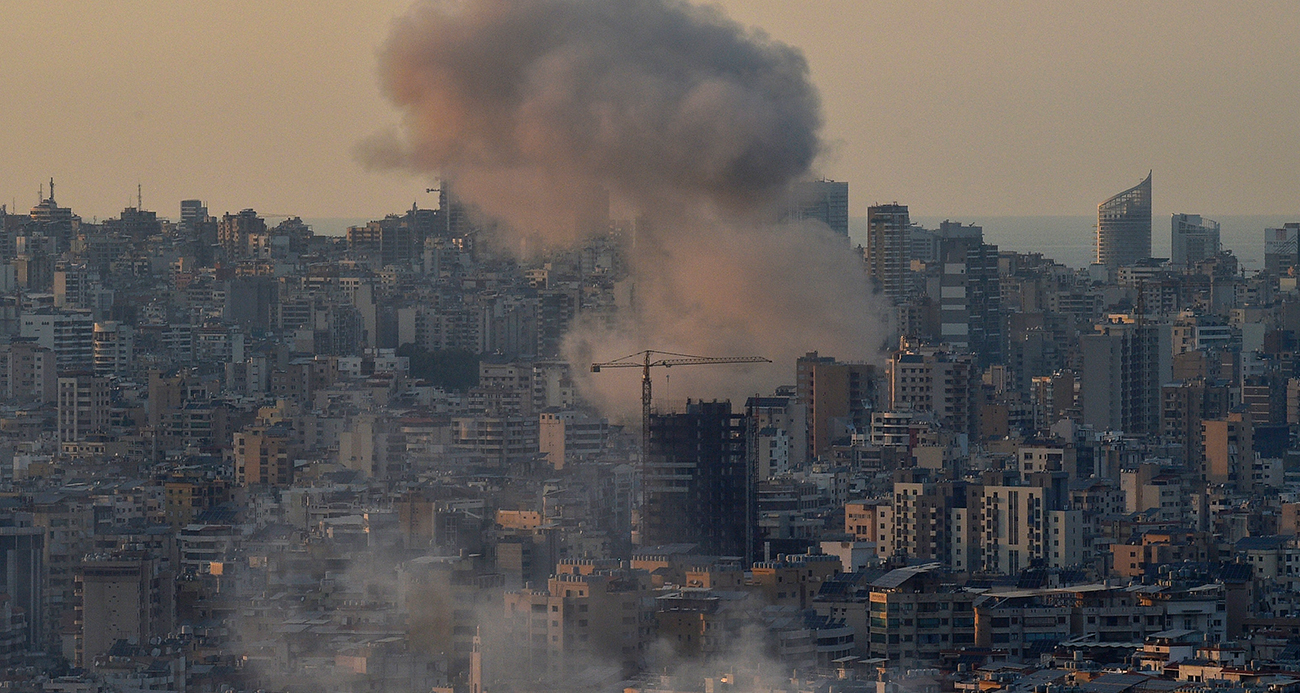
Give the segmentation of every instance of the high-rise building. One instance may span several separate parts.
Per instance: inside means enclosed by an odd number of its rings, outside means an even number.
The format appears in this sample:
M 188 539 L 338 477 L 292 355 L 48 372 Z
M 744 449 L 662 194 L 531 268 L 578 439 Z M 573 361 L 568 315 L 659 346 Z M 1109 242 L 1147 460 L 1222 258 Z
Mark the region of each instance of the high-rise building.
M 47 403 L 55 400 L 57 389 L 57 372 L 53 350 L 41 346 L 28 339 L 18 339 L 9 344 L 0 345 L 0 397 L 12 403 Z
M 975 367 L 972 355 L 952 353 L 942 349 L 930 347 L 911 347 L 894 352 L 888 365 L 890 408 L 896 410 L 932 412 L 936 421 L 942 426 L 958 433 L 974 434 L 978 429 L 977 395 L 979 391 L 979 370 Z
M 974 354 L 980 366 L 1002 362 L 1002 343 L 1001 296 L 997 246 L 983 243 L 982 227 L 973 225 L 965 226 L 958 222 L 943 221 L 937 236 L 938 244 L 940 323 L 940 338 L 956 350 Z
M 914 668 L 938 665 L 943 651 L 955 648 L 973 647 L 975 642 L 975 592 L 951 588 L 949 578 L 937 562 L 895 569 L 870 583 L 869 610 L 871 619 L 870 634 L 870 657 L 887 660 L 890 667 Z M 916 618 L 900 618 L 900 614 L 916 614 Z
M 54 308 L 83 309 L 93 309 L 96 294 L 100 286 L 100 278 L 97 272 L 89 269 L 84 265 L 61 265 L 55 269 L 53 277 Z
M 910 218 L 907 205 L 894 204 L 871 206 L 867 211 L 867 244 L 865 251 L 869 275 L 884 294 L 895 303 L 900 303 L 907 293 L 909 276 Z
M 86 440 L 88 436 L 106 433 L 108 426 L 110 410 L 108 380 L 93 375 L 89 372 L 74 372 L 58 377 L 57 411 L 59 440 L 65 442 Z
M 1114 268 L 1151 257 L 1152 211 L 1151 173 L 1145 179 L 1135 186 L 1113 196 L 1098 206 L 1098 222 L 1096 234 L 1096 262 Z
M 929 482 L 918 477 L 908 481 L 895 481 L 894 488 L 892 554 L 920 561 L 948 561 L 950 543 L 963 543 L 952 541 L 956 528 L 961 525 L 948 521 L 954 509 L 966 509 L 967 491 L 965 482 Z
M 1292 268 L 1300 264 L 1300 223 L 1286 223 L 1283 227 L 1265 229 L 1265 270 L 1275 275 L 1284 275 Z
M 1063 510 L 1055 492 L 1062 487 L 1058 484 L 1055 490 L 1051 485 L 980 486 L 978 500 L 972 504 L 980 509 L 975 516 L 983 570 L 992 573 L 1013 575 L 1036 564 L 1059 568 L 1079 565 L 1082 554 L 1082 510 Z M 1057 472 L 1057 479 L 1063 479 L 1065 472 Z
M 134 337 L 132 327 L 128 324 L 115 321 L 95 322 L 92 340 L 93 358 L 93 369 L 95 374 L 101 376 L 126 374 L 134 363 L 133 353 Z
M 36 344 L 54 352 L 58 370 L 90 369 L 93 364 L 93 343 L 94 321 L 88 312 L 46 311 L 21 315 L 20 323 L 20 337 L 33 339 Z
M 378 267 L 401 264 L 408 264 L 416 255 L 416 234 L 408 218 L 390 214 L 383 220 L 371 221 L 363 226 L 353 226 L 348 228 L 346 236 L 349 250 L 355 257 L 369 259 Z
M 224 318 L 227 323 L 234 323 L 256 331 L 261 331 L 273 328 L 278 311 L 281 285 L 275 278 L 263 276 L 236 276 L 225 284 L 226 293 L 223 309 Z
M 59 253 L 69 250 L 77 227 L 81 219 L 74 214 L 70 208 L 59 207 L 55 201 L 54 190 L 54 181 L 51 177 L 50 184 L 49 197 L 41 200 L 38 205 L 30 209 L 30 219 L 45 236 L 53 240 L 56 244 L 55 252 Z
M 180 224 L 188 230 L 192 231 L 197 228 L 197 223 L 206 220 L 208 215 L 208 210 L 202 200 L 194 199 L 182 200 L 180 204 Z
M 796 361 L 797 394 L 806 409 L 806 459 L 829 454 L 836 439 L 855 433 L 865 434 L 870 430 L 871 412 L 876 406 L 878 373 L 874 365 L 859 363 L 842 363 L 831 357 L 822 357 L 816 352 L 810 352 Z
M 1081 391 L 1083 422 L 1100 430 L 1118 430 L 1137 435 L 1158 435 L 1161 429 L 1161 385 L 1170 379 L 1172 355 L 1169 325 L 1145 324 L 1128 315 L 1111 315 L 1107 322 L 1096 325 L 1096 333 L 1079 337 L 1082 365 Z
M 41 649 L 45 644 L 45 602 L 43 593 L 47 579 L 45 559 L 46 553 L 45 543 L 46 527 L 32 526 L 32 515 L 25 513 L 17 513 L 9 517 L 0 519 L 0 590 L 7 594 L 13 606 L 23 609 L 26 618 L 25 643 L 29 649 Z
M 1177 267 L 1186 267 L 1219 254 L 1221 249 L 1220 234 L 1220 224 L 1214 220 L 1204 219 L 1199 215 L 1183 214 L 1173 214 L 1171 220 L 1171 261 Z
M 1065 417 L 1074 406 L 1076 379 L 1073 373 L 1066 371 L 1058 371 L 1049 375 L 1035 376 L 1031 379 L 1030 400 L 1034 413 L 1035 431 L 1045 431 Z
M 246 258 L 250 256 L 249 237 L 256 235 L 265 235 L 267 231 L 265 220 L 258 216 L 254 209 L 244 209 L 236 215 L 227 213 L 218 221 L 217 236 L 217 243 L 225 250 L 227 259 L 233 260 Z
M 747 427 L 744 415 L 732 412 L 730 402 L 688 402 L 684 413 L 652 414 L 648 423 L 650 439 L 645 465 L 645 501 L 641 545 L 696 544 L 704 554 L 746 557 L 748 566 L 751 548 L 748 533 L 753 527 L 755 485 L 747 455 Z
M 1253 426 L 1248 412 L 1234 411 L 1221 419 L 1205 420 L 1201 422 L 1203 460 L 1201 460 L 1202 480 L 1214 485 L 1227 485 L 1238 491 L 1250 491 L 1252 487 L 1252 468 L 1255 456 L 1253 449 Z
M 281 424 L 268 427 L 254 427 L 235 433 L 233 438 L 234 464 L 237 483 L 244 486 L 287 486 L 292 483 L 293 466 L 292 461 L 293 444 L 289 428 Z
M 105 220 L 104 225 L 105 230 L 117 233 L 123 236 L 137 241 L 141 241 L 161 233 L 161 224 L 157 218 L 156 212 L 147 210 L 137 207 L 129 207 L 124 209 L 118 218 Z
M 90 667 L 95 658 L 104 654 L 119 640 L 128 640 L 137 643 L 147 643 L 151 637 L 170 632 L 174 607 L 166 593 L 167 587 L 174 587 L 173 575 L 162 569 L 160 562 L 140 552 L 126 552 L 117 556 L 95 555 L 84 561 L 76 576 L 81 604 L 79 611 L 81 628 L 78 639 L 76 665 Z
M 746 409 L 758 434 L 760 447 L 768 445 L 769 449 L 782 447 L 782 440 L 786 446 L 786 464 L 791 467 L 801 467 L 807 458 L 808 411 L 803 402 L 797 395 L 783 388 L 776 395 L 762 397 L 750 397 L 746 403 Z M 760 449 L 760 473 L 764 459 Z M 761 472 L 758 479 L 767 478 Z
M 1221 419 L 1226 417 L 1233 402 L 1233 388 L 1226 382 L 1207 381 L 1203 376 L 1179 382 L 1168 383 L 1162 386 L 1161 436 L 1164 443 L 1173 453 L 1172 457 L 1179 463 L 1190 464 L 1202 458 L 1202 444 L 1201 421 L 1209 419 Z
M 840 182 L 822 179 L 817 181 L 806 181 L 795 184 L 786 201 L 782 215 L 783 219 L 790 221 L 815 220 L 822 222 L 838 235 L 847 238 L 848 234 L 849 208 L 849 186 L 847 182 Z

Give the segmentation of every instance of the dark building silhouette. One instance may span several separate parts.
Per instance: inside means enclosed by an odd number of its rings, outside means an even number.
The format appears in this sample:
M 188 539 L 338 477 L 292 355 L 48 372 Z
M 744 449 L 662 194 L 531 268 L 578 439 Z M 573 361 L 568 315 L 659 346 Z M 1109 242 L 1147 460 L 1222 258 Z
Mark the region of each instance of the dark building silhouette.
M 30 515 L 20 513 L 15 516 L 0 520 L 0 590 L 7 594 L 15 607 L 21 608 L 25 613 L 25 643 L 29 648 L 38 649 L 44 645 L 45 632 L 43 596 L 42 591 L 45 578 L 45 527 L 32 527 Z
M 849 183 L 827 180 L 798 182 L 792 189 L 785 203 L 781 216 L 788 221 L 817 220 L 822 222 L 838 235 L 847 238 L 849 217 Z
M 671 544 L 695 544 L 705 554 L 749 557 L 747 533 L 754 511 L 753 486 L 747 452 L 746 416 L 732 412 L 730 402 L 688 402 L 684 413 L 652 414 L 649 421 L 650 444 L 645 465 L 645 498 L 642 544 L 648 546 Z
M 217 241 L 225 252 L 228 260 L 235 260 L 250 257 L 249 237 L 253 235 L 265 235 L 267 230 L 266 222 L 252 209 L 244 209 L 236 215 L 227 213 L 218 221 L 217 236 Z
M 1212 220 L 1204 219 L 1199 215 L 1189 214 L 1173 214 L 1171 218 L 1171 259 L 1175 266 L 1180 268 L 1194 265 L 1199 262 L 1216 256 L 1222 249 L 1220 238 L 1220 223 Z
M 196 224 L 208 218 L 208 211 L 206 206 L 202 200 L 196 199 L 187 199 L 180 202 L 180 225 L 186 229 L 193 230 L 196 228 Z
M 416 233 L 412 225 L 410 216 L 388 215 L 385 219 L 370 222 L 363 226 L 356 226 L 348 228 L 346 237 L 349 250 L 356 256 L 365 257 L 378 262 L 379 267 L 410 262 L 416 254 Z
M 975 354 L 981 367 L 1002 361 L 1002 329 L 998 246 L 983 243 L 982 227 L 943 221 L 938 236 L 938 256 L 940 275 L 940 337 L 959 350 Z

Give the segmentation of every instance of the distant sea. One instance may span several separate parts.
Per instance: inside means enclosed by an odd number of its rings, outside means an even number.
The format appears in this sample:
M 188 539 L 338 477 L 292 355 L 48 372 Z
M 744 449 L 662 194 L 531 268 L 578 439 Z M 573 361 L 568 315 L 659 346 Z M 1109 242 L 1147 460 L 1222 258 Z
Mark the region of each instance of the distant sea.
M 953 215 L 912 217 L 912 221 L 926 228 L 937 229 L 941 221 L 950 220 L 983 227 L 985 241 L 1006 250 L 1022 252 L 1037 252 L 1073 268 L 1085 267 L 1094 260 L 1096 216 L 1024 216 L 988 217 Z M 1204 217 L 1221 223 L 1221 242 L 1224 248 L 1232 251 L 1247 270 L 1261 269 L 1263 264 L 1264 229 L 1278 227 L 1284 223 L 1300 221 L 1300 215 L 1232 215 L 1214 216 L 1207 213 Z M 1168 257 L 1170 250 L 1170 216 L 1153 218 L 1153 256 Z M 850 238 L 857 244 L 865 244 L 865 217 L 854 217 L 850 223 Z
M 363 226 L 372 219 L 366 218 L 303 218 L 303 222 L 312 228 L 313 232 L 318 235 L 333 236 L 345 236 L 349 227 L 354 226 Z
M 1000 216 L 988 217 L 954 215 L 912 217 L 912 221 L 926 228 L 937 229 L 941 221 L 948 220 L 983 226 L 985 242 L 997 245 L 1002 249 L 1023 252 L 1040 252 L 1045 256 L 1071 267 L 1084 268 L 1093 261 L 1095 250 L 1095 216 Z M 1247 270 L 1263 268 L 1264 229 L 1278 227 L 1285 223 L 1300 221 L 1300 214 L 1290 215 L 1202 215 L 1221 223 L 1221 242 L 1226 249 L 1232 250 Z M 319 235 L 344 236 L 349 226 L 365 225 L 369 218 L 349 218 L 324 217 L 302 219 Z M 1153 221 L 1153 255 L 1168 258 L 1170 250 L 1170 218 L 1157 216 Z M 866 245 L 865 217 L 852 217 L 850 221 L 850 238 L 856 245 Z

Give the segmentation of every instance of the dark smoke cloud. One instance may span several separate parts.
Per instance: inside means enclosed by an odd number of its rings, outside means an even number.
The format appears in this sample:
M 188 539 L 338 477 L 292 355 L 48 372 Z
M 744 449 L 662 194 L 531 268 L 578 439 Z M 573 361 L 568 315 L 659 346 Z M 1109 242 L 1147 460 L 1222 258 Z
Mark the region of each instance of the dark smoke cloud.
M 458 195 L 518 231 L 557 244 L 575 241 L 573 217 L 599 185 L 618 203 L 652 219 L 651 232 L 639 228 L 632 257 L 636 309 L 623 325 L 584 324 L 569 337 L 570 355 L 578 365 L 588 357 L 609 358 L 645 348 L 711 354 L 759 354 L 786 361 L 748 373 L 768 372 L 764 379 L 739 378 L 693 394 L 738 396 L 793 378 L 792 358 L 812 348 L 844 358 L 865 358 L 877 353 L 881 322 L 859 260 L 846 243 L 833 241 L 826 230 L 774 225 L 774 204 L 794 180 L 806 174 L 820 150 L 821 105 L 801 52 L 723 17 L 719 10 L 674 0 L 470 0 L 419 4 L 397 22 L 379 57 L 384 89 L 403 114 L 403 139 L 386 132 L 360 145 L 361 158 L 375 167 L 403 167 L 452 179 Z
M 572 197 L 599 185 L 643 208 L 703 199 L 737 212 L 765 201 L 808 167 L 818 152 L 819 102 L 801 52 L 726 19 L 718 11 L 671 0 L 478 0 L 464 3 L 421 3 L 397 23 L 381 53 L 381 77 L 389 98 L 404 112 L 408 141 L 403 149 L 390 136 L 367 142 L 362 155 L 377 167 L 401 163 L 414 169 L 438 171 L 456 181 L 460 193 L 520 228 L 537 228 L 545 212 L 570 204 Z

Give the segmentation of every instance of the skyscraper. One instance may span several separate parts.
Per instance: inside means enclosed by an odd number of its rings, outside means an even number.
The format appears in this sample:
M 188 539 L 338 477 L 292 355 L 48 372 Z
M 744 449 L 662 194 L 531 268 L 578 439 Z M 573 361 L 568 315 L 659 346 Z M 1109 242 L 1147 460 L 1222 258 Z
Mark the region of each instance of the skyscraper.
M 1151 172 L 1147 177 L 1137 185 L 1113 196 L 1098 206 L 1098 222 L 1096 236 L 1096 262 L 1114 268 L 1151 257 L 1152 205 Z
M 808 181 L 797 183 L 793 188 L 783 210 L 783 219 L 790 221 L 817 220 L 824 223 L 838 235 L 847 238 L 848 232 L 849 187 L 847 182 L 840 182 L 824 179 L 816 181 Z
M 906 296 L 909 270 L 910 220 L 908 206 L 894 203 L 869 207 L 867 211 L 867 238 L 866 257 L 870 276 L 885 295 L 897 304 Z
M 1214 220 L 1202 219 L 1200 215 L 1182 214 L 1173 214 L 1171 220 L 1171 260 L 1176 267 L 1185 267 L 1218 254 L 1221 248 L 1220 237 L 1220 224 Z

